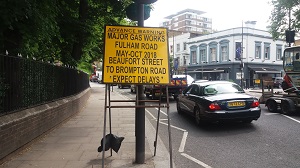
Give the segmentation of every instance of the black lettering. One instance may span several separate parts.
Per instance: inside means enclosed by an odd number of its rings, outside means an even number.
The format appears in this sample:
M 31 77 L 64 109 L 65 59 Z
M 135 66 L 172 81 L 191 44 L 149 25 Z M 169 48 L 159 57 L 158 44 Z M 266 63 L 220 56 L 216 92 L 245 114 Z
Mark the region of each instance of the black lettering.
M 109 39 L 117 39 L 124 40 L 128 40 L 128 34 L 124 34 L 114 33 L 108 33 L 108 35 L 107 35 Z

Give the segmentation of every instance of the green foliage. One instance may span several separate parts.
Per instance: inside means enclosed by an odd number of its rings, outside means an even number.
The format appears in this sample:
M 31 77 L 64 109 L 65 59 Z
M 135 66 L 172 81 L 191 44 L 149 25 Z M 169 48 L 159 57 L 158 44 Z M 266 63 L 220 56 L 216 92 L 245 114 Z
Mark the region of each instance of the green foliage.
M 19 52 L 24 56 L 37 58 L 37 60 L 52 61 L 60 61 L 64 64 L 75 66 L 83 61 L 89 63 L 103 58 L 103 48 L 104 25 L 134 25 L 135 23 L 126 20 L 125 9 L 133 0 L 74 0 L 64 0 L 60 1 L 46 0 L 41 1 L 33 0 L 11 0 L 0 2 L 0 20 L 1 24 L 0 29 L 0 53 L 4 53 L 7 49 L 9 54 L 16 56 Z
M 298 0 L 272 0 L 271 3 L 273 5 L 273 9 L 271 13 L 270 20 L 270 32 L 275 40 L 281 37 L 285 37 L 285 30 L 288 30 L 289 28 L 298 32 L 300 28 L 300 7 L 299 9 L 300 1 Z M 289 17 L 289 10 L 291 14 L 291 17 Z

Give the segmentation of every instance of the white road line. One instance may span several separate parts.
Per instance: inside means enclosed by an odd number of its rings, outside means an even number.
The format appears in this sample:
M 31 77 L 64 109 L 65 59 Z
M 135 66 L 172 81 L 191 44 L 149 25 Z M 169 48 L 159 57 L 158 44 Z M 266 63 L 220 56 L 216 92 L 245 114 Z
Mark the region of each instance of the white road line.
M 167 116 L 167 113 L 163 112 L 165 111 L 160 110 L 160 112 Z M 154 109 L 158 110 L 158 108 L 156 108 Z
M 300 123 L 300 121 L 293 118 L 289 116 L 282 114 L 284 116 L 292 120 L 298 122 L 296 123 Z
M 175 126 L 171 125 L 171 127 L 184 132 L 185 131 L 187 131 L 183 129 Z M 169 124 L 162 122 L 158 122 L 160 123 L 167 126 Z
M 192 157 L 187 154 L 183 153 L 180 154 L 185 157 L 190 160 L 191 160 L 205 168 L 212 168 L 212 167 L 208 165 L 203 162 L 196 159 Z
M 181 153 L 182 152 L 184 152 L 184 148 L 185 146 L 188 133 L 187 131 L 184 131 L 180 146 L 178 151 Z
M 279 115 L 279 113 L 264 113 L 264 115 Z
M 157 119 L 150 111 L 146 109 L 146 112 L 153 118 L 151 119 L 157 120 Z

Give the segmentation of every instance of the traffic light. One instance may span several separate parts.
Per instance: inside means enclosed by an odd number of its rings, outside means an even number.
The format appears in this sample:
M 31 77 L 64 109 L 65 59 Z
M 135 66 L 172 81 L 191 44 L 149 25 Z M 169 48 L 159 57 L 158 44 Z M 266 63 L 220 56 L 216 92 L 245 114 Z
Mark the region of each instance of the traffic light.
M 294 39 L 295 35 L 295 31 L 286 30 L 285 32 L 286 38 L 286 42 L 289 43 L 293 43 L 296 41 Z
M 133 3 L 129 5 L 126 9 L 126 14 L 128 18 L 134 21 L 138 21 L 138 14 L 137 7 L 137 3 Z M 147 20 L 150 16 L 150 11 L 151 9 L 149 5 L 148 4 L 144 4 L 144 20 Z

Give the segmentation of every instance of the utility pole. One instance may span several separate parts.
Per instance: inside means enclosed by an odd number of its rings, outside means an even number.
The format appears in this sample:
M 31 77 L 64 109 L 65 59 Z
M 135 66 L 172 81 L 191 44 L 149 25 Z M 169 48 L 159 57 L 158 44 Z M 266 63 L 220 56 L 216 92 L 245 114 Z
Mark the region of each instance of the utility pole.
M 145 107 L 138 107 L 140 108 L 136 108 L 135 118 L 136 118 L 135 124 L 136 126 L 135 134 L 136 138 L 136 163 L 141 164 L 143 164 L 145 161 Z M 143 85 L 139 84 L 138 86 L 137 84 L 137 99 L 138 101 L 137 106 L 145 106 L 145 102 L 142 100 L 145 100 L 145 98 L 143 90 Z M 144 4 L 140 3 L 138 3 L 138 10 L 137 8 L 138 14 L 138 26 L 140 27 L 144 27 Z

